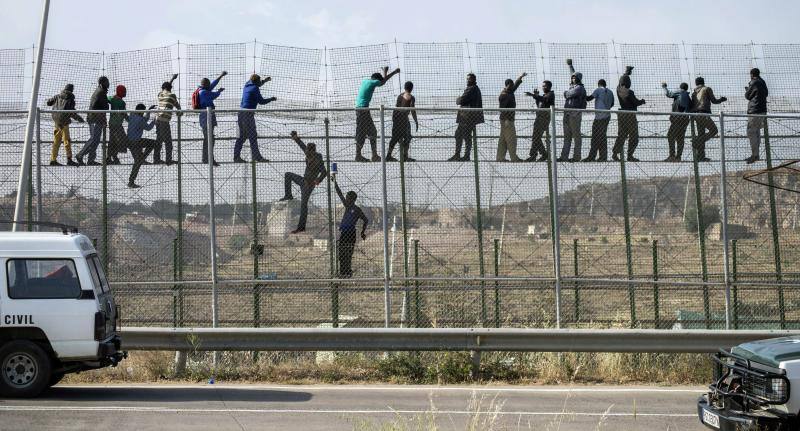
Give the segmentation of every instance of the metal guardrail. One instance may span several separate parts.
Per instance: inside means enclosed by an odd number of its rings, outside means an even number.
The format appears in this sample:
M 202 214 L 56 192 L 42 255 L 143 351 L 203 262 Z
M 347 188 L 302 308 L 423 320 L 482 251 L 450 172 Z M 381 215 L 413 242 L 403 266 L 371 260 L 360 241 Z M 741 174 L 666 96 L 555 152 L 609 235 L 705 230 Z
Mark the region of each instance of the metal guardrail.
M 737 331 L 715 330 L 549 329 L 502 329 L 480 328 L 444 329 L 346 328 L 151 328 L 131 327 L 121 329 L 124 350 L 231 351 L 494 351 L 562 352 L 695 353 L 709 353 L 748 341 L 793 335 L 800 336 L 800 331 L 776 330 L 747 330 Z

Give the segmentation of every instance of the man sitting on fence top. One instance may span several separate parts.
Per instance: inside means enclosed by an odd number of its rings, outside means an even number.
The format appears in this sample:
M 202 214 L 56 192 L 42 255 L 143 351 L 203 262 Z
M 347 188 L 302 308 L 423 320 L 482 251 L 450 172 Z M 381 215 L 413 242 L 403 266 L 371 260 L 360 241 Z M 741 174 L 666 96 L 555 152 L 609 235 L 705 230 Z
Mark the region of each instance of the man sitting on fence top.
M 296 131 L 291 131 L 290 135 L 295 142 L 305 154 L 305 162 L 306 166 L 303 176 L 290 172 L 286 172 L 284 180 L 285 194 L 279 201 L 287 201 L 293 199 L 292 190 L 292 182 L 301 187 L 301 202 L 300 215 L 297 228 L 290 233 L 294 234 L 306 231 L 306 225 L 308 209 L 308 204 L 311 194 L 316 186 L 327 176 L 324 160 L 321 154 L 316 151 L 316 145 L 312 143 L 305 144 L 299 137 Z
M 268 162 L 268 160 L 262 157 L 258 146 L 255 113 L 251 111 L 239 111 L 237 120 L 239 131 L 239 136 L 235 142 L 233 162 L 238 163 L 245 163 L 246 161 L 241 158 L 241 151 L 245 140 L 249 140 L 252 160 L 256 162 Z M 249 81 L 244 86 L 240 107 L 243 109 L 255 109 L 260 105 L 265 105 L 276 100 L 276 97 L 264 98 L 261 94 L 260 87 L 271 80 L 270 76 L 262 80 L 258 74 L 252 74 Z
M 768 89 L 766 83 L 760 76 L 760 71 L 757 67 L 750 70 L 751 81 L 746 88 L 745 97 L 748 101 L 747 114 L 763 115 L 767 113 L 767 103 Z M 764 128 L 766 122 L 766 118 L 758 116 L 753 116 L 748 118 L 747 127 L 747 133 L 751 148 L 751 156 L 745 159 L 748 165 L 760 160 L 760 129 Z
M 693 117 L 697 130 L 697 135 L 692 142 L 695 156 L 697 161 L 702 162 L 706 162 L 710 161 L 705 152 L 705 144 L 717 134 L 718 130 L 713 120 L 707 115 Z M 718 104 L 728 101 L 726 97 L 716 98 L 711 88 L 705 86 L 703 77 L 697 77 L 695 81 L 696 87 L 693 91 L 691 96 L 692 102 L 692 112 L 698 113 L 711 114 L 711 103 Z
M 626 139 L 628 140 L 627 157 L 627 161 L 634 162 L 640 161 L 633 155 L 638 145 L 639 139 L 638 119 L 636 114 L 625 114 L 618 114 L 618 135 L 613 148 L 612 159 L 618 162 L 623 155 L 624 145 Z M 634 66 L 626 66 L 626 72 L 620 77 L 617 89 L 617 94 L 620 104 L 620 111 L 637 111 L 638 107 L 646 103 L 644 99 L 637 99 L 631 87 L 631 81 L 630 77 Z
M 382 73 L 373 73 L 370 78 L 363 80 L 358 91 L 355 107 L 357 108 L 356 117 L 356 154 L 355 161 L 362 162 L 368 162 L 369 160 L 362 156 L 362 149 L 366 139 L 370 139 L 371 150 L 372 154 L 370 159 L 374 162 L 382 160 L 377 152 L 377 132 L 369 109 L 357 109 L 360 108 L 368 108 L 376 88 L 384 85 L 392 77 L 400 72 L 399 67 L 390 73 L 388 73 L 388 67 L 383 67 Z
M 680 162 L 684 147 L 686 130 L 690 121 L 690 117 L 685 115 L 672 115 L 669 117 L 670 125 L 667 135 L 669 155 L 664 161 L 667 162 Z M 688 93 L 688 83 L 681 83 L 678 91 L 670 91 L 666 82 L 661 82 L 666 96 L 673 99 L 672 112 L 683 113 L 689 112 L 691 107 L 691 99 Z
M 538 89 L 534 89 L 533 92 L 526 92 L 525 95 L 533 97 L 536 102 L 537 109 L 536 116 L 533 127 L 532 140 L 532 145 L 526 162 L 547 161 L 549 157 L 549 153 L 543 144 L 542 137 L 547 130 L 550 124 L 550 113 L 549 109 L 554 105 L 555 100 L 555 96 L 552 90 L 552 82 L 546 79 L 542 84 L 542 94 L 540 95 Z M 537 158 L 541 153 L 541 158 Z
M 67 160 L 67 165 L 74 166 L 78 165 L 72 158 L 71 141 L 69 133 L 69 125 L 73 119 L 79 122 L 84 122 L 83 118 L 76 113 L 54 112 L 52 116 L 54 124 L 54 141 L 52 146 L 50 162 L 50 166 L 61 166 L 57 159 L 59 148 L 63 139 Z M 67 111 L 75 110 L 75 100 L 73 92 L 74 87 L 73 84 L 67 84 L 62 92 L 54 96 L 47 100 L 47 106 L 52 106 L 52 110 Z
M 563 118 L 564 141 L 561 153 L 557 161 L 568 161 L 577 162 L 581 161 L 581 145 L 582 141 L 581 130 L 582 111 L 565 111 Z M 570 88 L 564 92 L 565 101 L 564 108 L 571 109 L 585 109 L 587 105 L 586 100 L 586 91 L 582 82 L 582 73 L 576 72 L 571 59 L 567 59 L 566 62 L 571 73 Z M 574 141 L 574 150 L 572 159 L 569 157 L 572 141 Z
M 107 123 L 106 113 L 88 113 L 86 119 L 89 126 L 90 137 L 76 157 L 79 167 L 84 165 L 83 157 L 88 154 L 89 159 L 87 164 L 97 166 L 102 164 L 96 162 L 97 150 L 101 140 L 103 131 Z M 89 107 L 90 110 L 100 110 L 105 111 L 109 109 L 109 104 L 107 94 L 110 84 L 108 77 L 102 76 L 98 79 L 98 86 L 90 98 Z
M 472 132 L 478 124 L 485 123 L 483 111 L 472 111 L 458 110 L 456 121 L 458 125 L 455 134 L 455 154 L 449 158 L 448 161 L 469 161 L 472 147 Z M 482 108 L 482 97 L 480 89 L 477 84 L 476 74 L 470 72 L 467 76 L 466 88 L 461 96 L 457 98 L 456 104 L 463 108 Z M 465 152 L 463 158 L 461 155 L 462 142 L 464 144 Z
M 192 105 L 193 109 L 200 109 L 215 108 L 214 101 L 225 90 L 221 87 L 218 91 L 214 91 L 214 89 L 222 78 L 228 74 L 224 70 L 213 82 L 206 78 L 202 78 L 200 85 L 195 91 L 192 96 Z M 209 137 L 217 123 L 215 113 L 212 112 L 211 122 L 212 130 L 207 130 L 208 120 L 206 112 L 201 112 L 199 116 L 199 122 L 203 132 L 203 142 L 202 163 L 208 163 L 208 156 L 210 151 L 213 155 L 213 148 L 209 148 Z M 219 166 L 214 157 L 211 158 L 213 166 Z
M 158 95 L 158 113 L 156 116 L 156 136 L 155 145 L 153 149 L 153 163 L 158 164 L 165 163 L 169 165 L 176 163 L 173 158 L 173 152 L 171 128 L 170 123 L 172 115 L 171 110 L 174 109 L 180 110 L 181 108 L 177 97 L 172 91 L 172 84 L 179 74 L 173 74 L 170 80 L 164 82 Z M 165 147 L 165 162 L 161 158 L 161 150 L 163 144 Z M 179 117 L 182 114 L 178 112 Z

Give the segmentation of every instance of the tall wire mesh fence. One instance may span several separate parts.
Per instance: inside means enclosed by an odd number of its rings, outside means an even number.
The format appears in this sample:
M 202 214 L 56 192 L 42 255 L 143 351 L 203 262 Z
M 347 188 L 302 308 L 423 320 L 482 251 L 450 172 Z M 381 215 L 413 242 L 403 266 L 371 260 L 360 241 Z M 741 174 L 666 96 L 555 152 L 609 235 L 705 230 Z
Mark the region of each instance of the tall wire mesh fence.
M 748 68 L 759 65 L 770 88 L 770 109 L 793 111 L 792 86 L 779 78 L 796 60 L 794 45 L 717 45 L 401 43 L 319 50 L 252 44 L 184 45 L 113 54 L 46 50 L 40 104 L 73 83 L 78 109 L 85 109 L 101 74 L 128 87 L 128 106 L 156 104 L 161 83 L 181 71 L 175 90 L 185 110 L 200 79 L 228 71 L 219 86 L 228 88 L 215 102 L 213 193 L 220 324 L 231 326 L 303 325 L 382 326 L 388 285 L 389 324 L 411 326 L 522 326 L 725 327 L 725 279 L 733 291 L 730 313 L 732 328 L 798 327 L 796 292 L 798 194 L 779 189 L 797 179 L 768 169 L 796 158 L 796 118 L 772 117 L 760 129 L 760 161 L 753 166 L 742 161 L 751 154 L 748 117 L 727 116 L 723 127 L 718 116 L 689 120 L 677 128 L 685 142 L 681 163 L 665 162 L 675 119 L 664 113 L 672 107 L 660 84 L 665 80 L 671 89 L 697 75 L 729 101 L 713 109 L 744 112 Z M 103 255 L 128 324 L 170 326 L 211 324 L 210 173 L 203 152 L 205 113 L 190 111 L 168 117 L 173 147 L 140 159 L 136 155 L 161 141 L 155 124 L 119 155 L 121 163 L 81 167 L 49 165 L 55 128 L 49 110 L 39 114 L 30 217 L 80 226 Z M 553 82 L 559 109 L 571 75 L 564 59 L 571 57 L 590 95 L 601 77 L 613 93 L 624 66 L 633 64 L 632 89 L 647 102 L 638 115 L 612 112 L 605 139 L 595 139 L 598 113 L 585 110 L 579 122 L 585 157 L 593 143 L 604 143 L 609 157 L 620 134 L 624 159 L 630 153 L 633 129 L 638 132 L 637 162 L 511 163 L 502 160 L 526 159 L 537 116 L 547 116 L 542 142 L 557 158 L 565 143 L 564 111 L 518 110 L 511 121 L 495 109 L 504 81 L 528 73 L 515 95 L 519 109 L 534 106 L 525 95 L 547 78 Z M 0 114 L 0 145 L 5 145 L 0 213 L 11 218 L 25 119 L 22 112 Z M 730 272 L 723 271 L 720 135 L 707 135 L 705 163 L 692 151 L 692 139 L 708 129 L 710 120 L 725 135 Z M 460 128 L 456 99 L 464 93 L 467 72 L 475 72 L 482 95 L 484 121 Z M 264 98 L 278 97 L 262 111 L 239 112 L 242 86 L 253 72 L 273 79 L 259 88 Z M 368 111 L 353 111 L 361 83 L 386 65 L 401 74 L 375 89 Z M 327 176 L 311 188 L 305 181 L 310 155 L 290 136 L 293 130 L 304 144 L 314 143 Z M 359 220 L 351 242 L 350 208 L 336 194 L 337 183 L 345 196 L 351 190 L 369 223 L 362 241 Z M 413 81 L 419 129 L 409 111 L 393 111 L 405 81 Z M 88 125 L 72 121 L 70 132 L 75 153 L 90 138 Z M 742 180 L 744 173 L 760 174 L 769 187 Z M 296 233 L 303 208 L 308 195 L 306 230 Z M 353 161 L 360 139 L 365 157 L 373 162 Z M 12 99 L 26 92 L 19 83 L 9 85 Z M 107 151 L 111 132 L 104 130 L 100 152 Z M 558 227 L 560 253 L 554 254 L 554 222 Z M 459 160 L 445 161 L 452 156 L 460 133 Z M 54 160 L 65 162 L 63 144 Z M 381 161 L 391 149 L 384 176 Z M 557 176 L 557 197 L 549 188 Z M 293 199 L 285 201 L 287 180 Z M 556 258 L 562 272 L 553 273 Z

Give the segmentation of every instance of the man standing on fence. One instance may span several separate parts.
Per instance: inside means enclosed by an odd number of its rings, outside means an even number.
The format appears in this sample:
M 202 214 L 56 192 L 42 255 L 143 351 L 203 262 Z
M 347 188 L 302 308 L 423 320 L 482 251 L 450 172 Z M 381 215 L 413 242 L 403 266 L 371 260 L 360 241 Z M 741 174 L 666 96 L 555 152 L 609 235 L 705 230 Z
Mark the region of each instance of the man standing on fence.
M 684 147 L 686 130 L 689 124 L 690 117 L 686 115 L 672 115 L 669 117 L 670 125 L 667 135 L 669 150 L 669 156 L 663 161 L 668 162 L 681 162 L 682 154 Z M 681 83 L 678 90 L 673 92 L 669 90 L 666 82 L 661 82 L 666 96 L 673 99 L 672 112 L 681 113 L 686 113 L 690 111 L 691 105 L 691 99 L 688 93 L 688 83 Z
M 560 157 L 556 160 L 563 162 L 567 161 L 576 162 L 581 161 L 581 145 L 582 141 L 581 128 L 582 112 L 578 111 L 565 111 L 563 118 L 564 141 Z M 571 75 L 571 80 L 569 89 L 564 92 L 565 102 L 564 108 L 569 109 L 585 109 L 587 105 L 586 100 L 586 92 L 582 80 L 582 73 L 575 71 L 572 59 L 567 59 L 566 62 L 569 68 Z M 574 151 L 573 156 L 570 160 L 569 155 L 572 142 L 574 140 Z
M 632 162 L 640 161 L 633 155 L 639 143 L 639 136 L 638 119 L 636 113 L 620 113 L 618 116 L 618 135 L 612 153 L 612 160 L 619 161 L 623 156 L 624 144 L 626 140 L 628 141 L 627 156 L 627 161 Z M 637 99 L 631 87 L 631 81 L 630 77 L 634 66 L 626 66 L 626 72 L 620 77 L 617 89 L 617 94 L 620 104 L 619 111 L 637 111 L 638 107 L 646 103 L 644 99 Z
M 192 96 L 192 101 L 193 109 L 202 109 L 203 111 L 199 115 L 199 122 L 203 132 L 203 144 L 202 163 L 207 164 L 209 161 L 209 151 L 212 155 L 211 161 L 213 166 L 219 166 L 213 156 L 213 148 L 209 148 L 209 138 L 217 124 L 215 113 L 212 111 L 211 124 L 213 130 L 207 130 L 208 122 L 207 114 L 205 111 L 209 107 L 215 110 L 214 100 L 219 97 L 224 90 L 224 88 L 214 91 L 220 80 L 228 74 L 224 70 L 214 81 L 209 81 L 208 77 L 202 79 L 199 87 L 195 91 Z
M 97 153 L 97 149 L 101 141 L 103 132 L 107 123 L 106 113 L 87 113 L 87 122 L 89 126 L 90 137 L 76 157 L 79 167 L 87 164 L 91 166 L 98 166 L 102 164 L 96 162 Z M 98 86 L 90 98 L 89 107 L 90 110 L 100 110 L 105 111 L 109 109 L 109 104 L 107 94 L 110 84 L 107 77 L 101 76 L 98 80 Z M 88 163 L 84 163 L 83 158 L 88 154 L 89 158 Z
M 727 97 L 716 98 L 711 88 L 705 86 L 703 77 L 697 77 L 695 81 L 696 86 L 691 96 L 693 113 L 709 114 L 693 117 L 697 131 L 697 136 L 692 140 L 695 157 L 698 162 L 707 162 L 711 160 L 706 156 L 705 149 L 705 144 L 718 133 L 718 129 L 710 116 L 711 112 L 711 104 L 719 104 L 727 101 Z
M 370 112 L 368 108 L 376 88 L 384 85 L 392 77 L 400 72 L 399 67 L 390 73 L 388 73 L 388 66 L 383 68 L 382 73 L 373 73 L 370 78 L 363 80 L 358 92 L 355 106 L 356 108 L 356 154 L 355 161 L 362 162 L 369 162 L 370 160 L 362 156 L 362 149 L 366 140 L 369 139 L 372 153 L 371 160 L 375 162 L 382 160 L 377 152 L 377 131 Z
M 301 202 L 300 215 L 297 228 L 290 233 L 295 234 L 305 231 L 308 211 L 308 204 L 311 194 L 316 186 L 327 176 L 324 160 L 321 154 L 316 151 L 316 145 L 312 143 L 305 144 L 299 137 L 296 131 L 292 131 L 290 135 L 295 142 L 305 154 L 305 162 L 306 166 L 303 176 L 290 172 L 285 173 L 284 181 L 285 195 L 279 201 L 287 201 L 293 199 L 292 190 L 292 183 L 297 184 L 301 189 Z
M 363 241 L 367 238 L 365 232 L 369 222 L 366 216 L 360 207 L 355 204 L 357 197 L 356 191 L 348 191 L 345 196 L 338 185 L 334 178 L 334 184 L 336 192 L 345 208 L 344 214 L 339 227 L 340 234 L 337 245 L 339 268 L 339 278 L 352 278 L 352 257 L 356 241 L 357 233 L 357 222 L 363 219 L 363 224 L 360 235 Z
M 116 164 L 120 164 L 118 154 L 126 151 L 126 141 L 123 123 L 128 117 L 127 113 L 122 112 L 120 113 L 111 113 L 109 117 L 109 143 L 107 151 L 106 165 Z M 127 92 L 125 85 L 118 85 L 115 89 L 115 95 L 108 99 L 111 110 L 125 111 L 126 107 L 125 99 Z
M 517 145 L 517 135 L 515 125 L 515 111 L 501 111 L 499 116 L 501 128 L 496 157 L 496 161 L 501 162 L 506 162 L 510 160 L 504 158 L 507 152 L 511 162 L 521 162 L 522 160 L 518 157 L 516 149 Z M 528 73 L 522 73 L 515 82 L 508 78 L 505 82 L 505 86 L 498 97 L 499 108 L 504 108 L 511 109 L 516 108 L 515 92 L 521 84 L 523 79 Z
M 478 124 L 484 123 L 484 116 L 483 111 L 471 111 L 459 110 L 456 119 L 458 125 L 455 134 L 455 140 L 456 142 L 454 155 L 449 158 L 448 161 L 470 161 L 470 152 L 472 148 L 472 133 Z M 467 76 L 467 86 L 462 95 L 456 100 L 456 104 L 463 108 L 482 108 L 482 95 L 477 83 L 476 75 L 470 72 Z M 465 149 L 465 153 L 463 157 L 460 155 L 463 142 Z
M 767 103 L 768 89 L 766 83 L 760 76 L 760 71 L 757 67 L 750 70 L 751 81 L 746 88 L 745 97 L 748 101 L 747 113 L 755 116 L 748 117 L 747 128 L 747 133 L 751 148 L 751 156 L 746 159 L 747 164 L 751 164 L 761 159 L 759 149 L 761 140 L 760 131 L 765 126 L 766 118 L 761 116 L 767 114 Z
M 536 103 L 537 109 L 536 116 L 533 127 L 532 140 L 532 144 L 528 157 L 524 162 L 536 162 L 538 154 L 542 156 L 538 161 L 547 161 L 549 156 L 548 149 L 543 145 L 542 137 L 549 127 L 550 123 L 550 109 L 554 104 L 555 100 L 555 96 L 552 90 L 552 82 L 546 79 L 542 84 L 542 93 L 541 96 L 536 88 L 533 92 L 526 92 L 525 95 L 533 97 Z
M 596 112 L 593 120 L 590 152 L 583 162 L 592 162 L 596 161 L 603 162 L 607 162 L 607 131 L 611 116 L 610 112 Z M 598 80 L 598 86 L 591 95 L 587 97 L 587 101 L 595 100 L 595 110 L 610 110 L 614 105 L 614 95 L 607 87 L 606 81 L 603 79 Z
M 178 75 L 174 74 L 170 80 L 164 82 L 158 95 L 158 108 L 159 112 L 156 116 L 156 136 L 155 145 L 153 151 L 153 164 L 160 164 L 165 163 L 169 165 L 176 163 L 173 158 L 173 150 L 171 128 L 170 123 L 172 115 L 171 110 L 174 109 L 180 110 L 181 108 L 177 97 L 172 91 L 172 84 Z M 161 158 L 161 151 L 162 145 L 165 146 L 165 162 Z M 179 111 L 178 116 L 182 115 Z
M 414 162 L 416 160 L 408 156 L 409 147 L 412 139 L 410 122 L 408 117 L 410 113 L 414 120 L 417 132 L 419 127 L 419 124 L 416 111 L 412 109 L 408 110 L 394 110 L 392 114 L 392 135 L 386 157 L 386 161 L 398 161 L 392 155 L 395 146 L 399 141 L 400 145 L 400 158 L 405 162 Z M 415 108 L 415 99 L 412 94 L 413 88 L 413 83 L 409 81 L 404 84 L 404 92 L 398 96 L 396 103 L 396 107 L 401 108 Z
M 133 157 L 134 161 L 129 178 L 128 187 L 133 189 L 141 187 L 135 183 L 141 166 L 146 163 L 146 158 L 156 145 L 156 141 L 142 138 L 144 131 L 152 130 L 156 124 L 156 120 L 150 120 L 150 112 L 144 114 L 136 112 L 127 117 L 128 124 L 127 143 Z M 145 105 L 140 103 L 136 107 L 136 111 L 142 111 L 146 109 Z M 155 109 L 154 105 L 149 109 Z
M 50 162 L 50 166 L 62 166 L 57 160 L 59 148 L 63 140 L 66 153 L 68 166 L 75 166 L 79 165 L 72 159 L 71 141 L 69 131 L 69 125 L 73 119 L 79 122 L 84 122 L 83 118 L 76 113 L 54 112 L 52 116 L 54 124 L 54 141 L 52 146 Z M 51 106 L 53 110 L 66 111 L 70 111 L 75 109 L 75 100 L 73 92 L 74 88 L 73 84 L 67 84 L 61 93 L 50 98 L 46 101 L 47 106 Z
M 249 140 L 252 160 L 256 162 L 268 162 L 268 160 L 262 157 L 258 146 L 257 137 L 257 131 L 255 117 L 255 112 L 249 111 L 239 111 L 237 120 L 239 131 L 239 136 L 235 142 L 233 162 L 238 163 L 245 163 L 246 161 L 241 158 L 241 151 L 245 140 Z M 244 86 L 240 108 L 251 110 L 255 109 L 260 105 L 265 105 L 276 100 L 276 97 L 265 98 L 261 95 L 260 88 L 265 83 L 270 81 L 272 77 L 266 77 L 263 81 L 258 74 L 252 74 L 249 81 Z

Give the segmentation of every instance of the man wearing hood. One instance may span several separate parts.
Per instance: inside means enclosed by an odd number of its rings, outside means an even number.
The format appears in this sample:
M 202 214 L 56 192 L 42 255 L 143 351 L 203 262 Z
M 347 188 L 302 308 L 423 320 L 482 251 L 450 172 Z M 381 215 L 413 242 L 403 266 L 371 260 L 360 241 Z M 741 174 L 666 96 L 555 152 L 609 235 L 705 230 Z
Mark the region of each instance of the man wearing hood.
M 173 74 L 171 79 L 162 83 L 161 90 L 158 94 L 158 112 L 156 115 L 156 138 L 153 150 L 153 163 L 158 164 L 165 163 L 169 165 L 176 163 L 173 159 L 173 150 L 171 128 L 170 123 L 172 116 L 171 110 L 176 109 L 180 111 L 181 107 L 177 97 L 172 91 L 172 84 L 179 74 Z M 165 147 L 165 162 L 161 158 L 161 150 L 163 144 Z M 182 114 L 178 112 L 179 117 Z
M 89 126 L 90 137 L 76 157 L 79 166 L 86 164 L 92 166 L 99 166 L 101 163 L 96 162 L 97 150 L 101 140 L 103 132 L 107 123 L 106 113 L 87 113 L 87 122 Z M 102 76 L 98 78 L 98 86 L 90 98 L 89 107 L 90 110 L 106 111 L 110 108 L 107 94 L 110 84 L 108 77 Z M 83 157 L 89 155 L 88 163 L 84 163 Z
M 120 164 L 118 154 L 126 151 L 126 138 L 123 123 L 128 117 L 127 113 L 122 112 L 120 113 L 111 113 L 109 117 L 109 143 L 107 151 L 107 157 L 106 164 Z M 122 85 L 118 85 L 115 89 L 115 95 L 108 99 L 111 110 L 125 111 L 126 105 L 124 99 L 127 94 L 126 86 Z
M 448 161 L 469 161 L 472 147 L 472 132 L 478 124 L 485 123 L 483 111 L 471 111 L 459 110 L 456 117 L 457 127 L 454 138 L 456 142 L 454 155 L 449 158 Z M 482 108 L 482 97 L 480 89 L 477 84 L 477 79 L 475 73 L 468 73 L 466 87 L 461 97 L 457 97 L 456 104 L 463 108 Z M 463 158 L 461 155 L 462 142 L 464 144 L 465 152 Z
M 216 115 L 212 110 L 211 124 L 212 130 L 207 130 L 208 124 L 207 113 L 204 111 L 209 108 L 215 109 L 214 100 L 219 97 L 224 90 L 224 88 L 214 91 L 222 78 L 228 74 L 224 70 L 215 80 L 211 81 L 207 78 L 202 78 L 198 89 L 197 96 L 198 101 L 196 109 L 204 110 L 199 115 L 199 121 L 203 134 L 202 163 L 207 164 L 209 160 L 208 158 L 209 154 L 209 134 L 213 132 L 213 128 L 217 126 Z M 212 156 L 211 161 L 214 166 L 220 166 Z M 213 154 L 213 147 L 210 150 Z
M 747 128 L 747 133 L 751 148 L 751 156 L 746 159 L 747 164 L 752 164 L 760 159 L 760 131 L 765 125 L 766 118 L 761 116 L 767 114 L 767 103 L 768 89 L 766 83 L 760 76 L 760 71 L 757 67 L 750 70 L 751 81 L 746 88 L 745 97 L 748 101 L 747 113 L 757 115 L 748 117 Z
M 72 158 L 71 141 L 69 131 L 69 125 L 73 119 L 79 122 L 84 122 L 83 118 L 76 113 L 54 112 L 52 116 L 54 124 L 54 141 L 52 146 L 50 162 L 50 166 L 60 166 L 57 160 L 58 152 L 62 141 L 63 141 L 67 158 L 67 165 L 74 166 L 78 165 Z M 67 84 L 61 93 L 52 97 L 46 101 L 47 106 L 51 106 L 53 110 L 64 111 L 75 110 L 75 100 L 73 92 L 74 88 L 73 84 Z
M 706 162 L 710 161 L 705 152 L 705 144 L 718 133 L 718 129 L 710 116 L 711 112 L 711 104 L 719 104 L 727 101 L 727 97 L 716 98 L 711 88 L 704 85 L 704 78 L 698 76 L 695 81 L 696 87 L 691 95 L 692 105 L 692 112 L 704 114 L 708 114 L 693 117 L 697 130 L 697 135 L 693 140 L 693 147 L 697 161 L 702 162 Z
M 566 161 L 579 162 L 581 159 L 581 145 L 582 141 L 581 132 L 582 111 L 565 111 L 563 118 L 564 141 L 561 154 L 557 161 Z M 576 72 L 571 59 L 567 59 L 566 62 L 571 73 L 571 80 L 569 89 L 564 92 L 565 102 L 564 109 L 585 109 L 587 105 L 586 98 L 586 91 L 582 82 L 582 73 Z M 573 158 L 569 158 L 570 149 L 574 140 L 574 149 Z
M 672 115 L 669 117 L 670 123 L 670 127 L 667 134 L 669 149 L 669 155 L 665 162 L 680 162 L 684 147 L 686 130 L 690 121 L 690 117 L 685 115 Z M 673 99 L 672 112 L 681 113 L 689 112 L 691 107 L 691 99 L 688 93 L 688 83 L 681 83 L 678 91 L 673 91 L 669 90 L 666 81 L 661 84 L 666 96 Z
M 612 153 L 612 160 L 619 161 L 622 156 L 625 141 L 628 140 L 627 157 L 627 161 L 632 162 L 637 162 L 640 160 L 633 156 L 638 145 L 639 139 L 638 119 L 635 113 L 618 113 L 618 135 Z M 620 111 L 637 111 L 638 107 L 646 103 L 644 99 L 637 99 L 631 87 L 631 81 L 630 77 L 634 66 L 626 66 L 626 71 L 620 78 L 617 90 L 620 106 Z
M 249 140 L 252 160 L 258 162 L 267 162 L 268 160 L 262 157 L 258 146 L 255 113 L 251 111 L 239 111 L 237 120 L 239 131 L 239 136 L 235 142 L 233 162 L 238 163 L 246 163 L 241 157 L 241 151 L 245 140 Z M 270 81 L 272 77 L 267 77 L 262 81 L 261 77 L 257 74 L 252 74 L 249 81 L 244 86 L 240 108 L 249 110 L 256 109 L 258 105 L 265 105 L 276 100 L 276 97 L 265 98 L 261 95 L 260 88 L 265 83 Z

